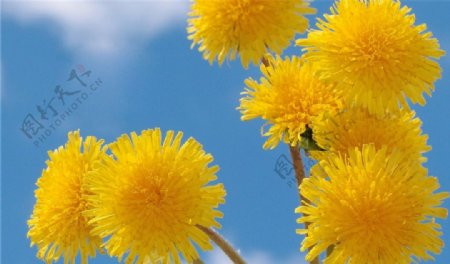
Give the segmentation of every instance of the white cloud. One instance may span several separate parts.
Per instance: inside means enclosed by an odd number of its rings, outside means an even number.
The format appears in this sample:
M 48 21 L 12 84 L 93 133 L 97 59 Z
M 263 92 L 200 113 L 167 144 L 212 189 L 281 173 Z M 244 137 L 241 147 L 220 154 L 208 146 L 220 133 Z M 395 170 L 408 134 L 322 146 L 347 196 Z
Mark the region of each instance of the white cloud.
M 97 74 L 101 73 L 100 77 L 105 80 L 105 91 L 100 91 L 89 100 L 91 112 L 96 114 L 86 116 L 76 115 L 72 116 L 63 124 L 67 127 L 92 127 L 93 123 L 97 132 L 104 135 L 122 133 L 125 124 L 121 122 L 109 122 L 112 116 L 119 119 L 123 116 L 122 108 L 117 107 L 117 101 L 121 101 L 121 106 L 127 105 L 125 99 L 127 95 L 126 85 L 118 85 L 109 80 L 121 79 L 117 74 L 130 65 L 129 60 L 141 54 L 146 44 L 150 41 L 158 38 L 164 33 L 176 27 L 184 30 L 189 9 L 189 0 L 2 0 L 2 19 L 7 19 L 25 27 L 34 28 L 38 27 L 43 31 L 49 31 L 58 38 L 71 55 L 72 65 L 83 63 Z M 2 88 L 0 100 L 5 100 L 7 90 L 3 89 L 4 81 L 4 71 L 2 70 L 1 82 Z M 97 100 L 102 103 L 94 104 L 92 100 Z M 63 128 L 57 133 L 65 133 Z
M 101 58 L 116 57 L 125 52 L 132 52 L 145 42 L 177 23 L 183 24 L 190 4 L 188 0 L 146 0 L 128 1 L 62 0 L 39 1 L 35 0 L 21 1 L 3 1 L 3 11 L 6 16 L 26 24 L 45 21 L 55 25 L 60 33 L 65 44 L 75 55 Z
M 254 251 L 250 252 L 241 252 L 242 255 L 246 262 L 250 264 L 276 264 L 280 263 L 289 264 L 306 264 L 306 261 L 304 259 L 304 255 L 299 252 L 299 253 L 294 256 L 292 256 L 282 259 L 277 259 L 268 253 L 261 251 Z M 205 254 L 206 256 L 204 260 L 205 263 L 224 264 L 233 264 L 229 259 L 221 250 L 216 247 L 213 251 Z

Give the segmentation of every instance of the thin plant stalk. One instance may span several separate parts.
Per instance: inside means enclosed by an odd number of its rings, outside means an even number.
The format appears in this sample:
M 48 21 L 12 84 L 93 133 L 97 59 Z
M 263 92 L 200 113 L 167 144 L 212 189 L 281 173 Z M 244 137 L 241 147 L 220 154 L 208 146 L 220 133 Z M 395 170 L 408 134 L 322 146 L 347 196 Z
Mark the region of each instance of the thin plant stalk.
M 295 146 L 289 146 L 293 165 L 294 167 L 295 175 L 297 183 L 297 187 L 301 187 L 300 186 L 306 176 L 302 159 L 299 148 Z M 320 264 L 319 257 L 316 257 L 315 259 L 310 262 L 310 264 Z M 303 201 L 307 201 L 307 199 L 302 196 L 298 190 L 300 200 L 300 204 Z M 305 229 L 308 229 L 309 223 L 305 221 Z
M 222 250 L 229 258 L 234 264 L 244 264 L 246 263 L 239 254 L 231 245 L 228 241 L 227 241 L 216 231 L 211 228 L 207 228 L 199 225 L 197 225 L 198 228 L 208 235 L 211 240 L 214 241 L 215 244 L 222 249 Z

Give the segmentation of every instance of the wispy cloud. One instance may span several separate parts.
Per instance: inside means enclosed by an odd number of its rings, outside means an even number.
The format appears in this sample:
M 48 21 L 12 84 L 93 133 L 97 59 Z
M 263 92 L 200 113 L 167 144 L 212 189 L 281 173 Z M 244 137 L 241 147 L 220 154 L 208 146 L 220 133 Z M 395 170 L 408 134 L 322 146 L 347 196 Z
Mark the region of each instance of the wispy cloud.
M 306 264 L 304 259 L 304 255 L 299 252 L 299 253 L 294 256 L 291 256 L 281 259 L 276 258 L 269 253 L 258 250 L 248 252 L 241 252 L 242 256 L 248 263 L 253 264 L 275 264 L 279 263 L 290 264 Z M 205 254 L 206 256 L 204 260 L 205 263 L 224 264 L 233 264 L 228 258 L 220 249 L 216 248 L 210 252 Z
M 88 102 L 92 115 L 82 116 L 75 114 L 64 124 L 68 127 L 92 127 L 88 124 L 95 123 L 98 134 L 118 133 L 123 130 L 123 123 L 117 122 L 108 122 L 113 115 L 119 120 L 122 115 L 122 108 L 127 102 L 123 100 L 127 95 L 124 86 L 115 84 L 115 77 L 122 69 L 131 65 L 127 62 L 138 54 L 142 54 L 146 44 L 150 41 L 155 40 L 163 34 L 175 27 L 184 27 L 189 7 L 189 0 L 3 0 L 2 5 L 2 17 L 25 26 L 25 27 L 38 25 L 40 29 L 49 31 L 57 36 L 72 57 L 72 65 L 83 64 L 102 78 L 105 82 L 105 91 L 100 91 Z M 1 92 L 2 101 L 5 96 L 4 91 Z M 95 104 L 92 100 L 97 100 L 102 103 Z M 2 82 L 4 82 L 4 77 L 2 72 Z
M 14 19 L 25 24 L 40 22 L 47 22 L 52 26 L 56 26 L 66 46 L 77 56 L 93 56 L 103 58 L 115 57 L 136 50 L 145 42 L 177 23 L 183 23 L 189 4 L 189 0 L 164 0 L 114 1 L 77 0 L 55 1 L 39 1 L 35 0 L 21 1 L 6 0 L 3 4 L 3 10 L 6 17 Z

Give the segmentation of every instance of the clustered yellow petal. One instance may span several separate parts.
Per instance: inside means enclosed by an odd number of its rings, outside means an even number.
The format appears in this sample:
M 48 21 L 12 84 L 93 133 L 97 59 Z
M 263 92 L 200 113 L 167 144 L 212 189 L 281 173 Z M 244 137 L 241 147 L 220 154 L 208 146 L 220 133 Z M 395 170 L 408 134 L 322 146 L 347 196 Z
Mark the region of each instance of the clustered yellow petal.
M 85 196 L 91 194 L 84 184 L 95 166 L 103 160 L 106 156 L 102 140 L 98 140 L 94 137 L 87 137 L 83 142 L 78 131 L 69 133 L 66 145 L 48 153 L 50 158 L 47 162 L 47 167 L 43 172 L 37 183 L 38 188 L 35 192 L 36 202 L 31 218 L 28 222 L 29 228 L 28 236 L 32 245 L 37 245 L 38 249 L 37 257 L 48 263 L 57 262 L 62 256 L 65 263 L 74 263 L 78 253 L 82 264 L 86 264 L 89 257 L 95 256 L 96 250 L 100 248 L 101 240 L 99 236 L 90 233 L 91 227 L 88 223 L 88 218 L 84 213 L 89 206 Z
M 302 250 L 312 247 L 306 258 L 309 262 L 330 246 L 334 246 L 333 252 L 325 259 L 324 263 L 387 263 L 408 264 L 416 261 L 432 259 L 430 253 L 439 254 L 443 246 L 443 242 L 439 237 L 441 233 L 439 224 L 435 222 L 435 218 L 446 218 L 447 210 L 441 207 L 442 201 L 450 194 L 434 192 L 440 187 L 436 178 L 428 176 L 425 170 L 418 170 L 414 160 L 405 162 L 404 154 L 398 151 L 388 152 L 386 146 L 377 151 L 374 145 L 365 145 L 360 149 L 355 149 L 349 152 L 348 156 L 333 155 L 313 167 L 311 177 L 304 180 L 300 187 L 301 193 L 307 200 L 295 212 L 304 214 L 297 222 L 302 223 L 309 223 L 307 230 L 299 228 L 298 233 L 307 235 L 302 244 Z
M 381 117 L 371 114 L 367 110 L 362 108 L 354 107 L 320 122 L 316 122 L 313 138 L 320 147 L 327 151 L 311 151 L 311 156 L 317 159 L 322 159 L 331 154 L 337 154 L 346 155 L 348 151 L 357 147 L 361 149 L 364 144 L 373 144 L 377 149 L 381 149 L 384 145 L 386 147 L 389 154 L 395 150 L 401 151 L 406 159 L 411 160 L 416 160 L 418 164 L 427 161 L 423 154 L 432 149 L 427 144 L 428 136 L 423 134 L 421 128 L 422 121 L 415 116 L 415 112 L 404 110 L 395 114 L 391 113 Z
M 300 184 L 301 205 L 295 211 L 301 215 L 297 222 L 306 225 L 296 232 L 305 236 L 300 250 L 308 250 L 306 261 L 312 261 L 332 247 L 323 264 L 346 263 L 358 264 L 379 263 L 405 264 L 433 259 L 432 254 L 439 254 L 443 246 L 441 227 L 435 218 L 446 218 L 448 213 L 441 203 L 450 196 L 447 192 L 437 192 L 440 183 L 422 166 L 426 159 L 423 154 L 431 149 L 421 129 L 421 122 L 409 108 L 408 102 L 423 105 L 427 102 L 423 94 L 431 96 L 436 80 L 440 78 L 441 69 L 437 61 L 444 53 L 424 24 L 417 25 L 411 10 L 396 0 L 339 0 L 322 19 L 318 19 L 317 30 L 311 30 L 306 37 L 297 41 L 305 53 L 300 57 L 292 56 L 283 59 L 280 55 L 297 33 L 303 33 L 309 25 L 304 15 L 316 13 L 307 0 L 193 0 L 188 22 L 188 37 L 210 63 L 240 58 L 245 69 L 251 63 L 260 65 L 262 76 L 259 81 L 248 77 L 239 108 L 243 121 L 261 118 L 266 122 L 261 131 L 267 139 L 262 147 L 273 149 L 281 142 L 307 150 L 318 162 L 311 170 L 311 175 Z M 98 250 L 129 264 L 174 263 L 194 262 L 199 258 L 198 249 L 211 251 L 212 245 L 204 228 L 221 228 L 217 220 L 224 216 L 218 209 L 226 194 L 223 184 L 214 183 L 219 167 L 211 165 L 213 158 L 193 137 L 183 141 L 183 132 L 168 131 L 165 135 L 158 128 L 123 135 L 108 146 L 112 155 L 107 154 L 103 141 L 89 136 L 83 141 L 78 131 L 69 133 L 67 144 L 50 153 L 46 168 L 37 182 L 36 203 L 30 219 L 28 237 L 38 249 L 37 257 L 47 263 L 57 262 L 62 256 L 65 264 L 73 264 L 78 257 L 85 264 Z
M 266 52 L 273 52 L 279 54 L 290 45 L 290 41 L 294 38 L 296 33 L 302 33 L 308 28 L 308 21 L 303 15 L 315 13 L 315 9 L 309 7 L 309 1 L 303 0 L 285 0 L 281 1 L 265 0 L 193 0 L 191 9 L 188 29 L 189 38 L 193 41 L 192 47 L 199 45 L 199 51 L 203 53 L 203 57 L 211 63 L 217 58 L 220 65 L 227 58 L 234 60 L 238 53 L 244 67 L 247 68 L 250 62 L 257 65 Z
M 239 110 L 241 111 L 242 115 L 241 119 L 245 121 L 260 117 L 265 120 L 270 127 L 263 135 L 269 137 L 265 143 L 263 148 L 275 148 L 281 140 L 295 147 L 301 140 L 301 134 L 305 132 L 307 128 L 314 129 L 313 120 L 326 114 L 332 115 L 338 112 L 342 106 L 340 95 L 336 90 L 334 84 L 325 83 L 319 80 L 314 74 L 314 69 L 311 64 L 297 57 L 287 58 L 283 59 L 279 56 L 275 57 L 268 57 L 267 65 L 262 64 L 260 68 L 263 75 L 259 82 L 251 78 L 247 79 L 245 83 L 247 87 L 245 92 L 241 93 L 246 97 L 241 98 Z
M 385 113 L 398 111 L 400 104 L 407 108 L 407 100 L 421 105 L 425 104 L 424 92 L 430 96 L 434 88 L 434 83 L 441 75 L 441 68 L 435 60 L 445 54 L 439 47 L 439 43 L 426 28 L 425 24 L 415 25 L 415 17 L 410 13 L 411 9 L 394 0 L 339 0 L 331 10 L 331 14 L 325 15 L 323 20 L 319 19 L 317 25 L 318 29 L 310 31 L 306 38 L 298 40 L 297 44 L 304 47 L 305 57 L 317 65 L 319 76 L 324 79 L 338 82 L 338 86 L 344 93 L 349 102 L 368 108 L 370 112 L 380 115 Z
M 225 190 L 222 184 L 207 185 L 216 179 L 218 166 L 208 166 L 214 158 L 203 150 L 202 145 L 192 138 L 182 144 L 182 132 L 168 131 L 164 139 L 159 129 L 144 130 L 140 135 L 133 132 L 130 136 L 123 135 L 110 145 L 113 156 L 108 158 L 89 179 L 86 185 L 93 194 L 87 198 L 93 208 L 87 212 L 94 227 L 92 233 L 106 239 L 104 246 L 110 256 L 118 257 L 120 262 L 125 256 L 126 263 L 181 263 L 180 254 L 189 263 L 199 257 L 194 243 L 203 250 L 212 250 L 208 236 L 197 227 L 199 225 L 207 228 L 220 226 L 216 219 L 222 217 L 222 213 L 216 209 L 220 203 L 224 203 Z

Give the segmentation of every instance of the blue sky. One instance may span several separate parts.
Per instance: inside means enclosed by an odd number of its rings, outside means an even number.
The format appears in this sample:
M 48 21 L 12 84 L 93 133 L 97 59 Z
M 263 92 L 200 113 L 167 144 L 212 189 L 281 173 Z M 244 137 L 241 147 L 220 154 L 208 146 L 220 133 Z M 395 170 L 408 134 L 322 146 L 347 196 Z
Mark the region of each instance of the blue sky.
M 82 135 L 94 135 L 110 142 L 123 133 L 157 127 L 165 131 L 171 129 L 184 131 L 186 137 L 192 136 L 202 143 L 207 152 L 212 153 L 221 169 L 217 176 L 227 189 L 226 203 L 221 208 L 225 215 L 221 232 L 249 259 L 249 263 L 302 263 L 302 254 L 298 251 L 302 237 L 295 234 L 297 216 L 293 212 L 299 201 L 296 191 L 273 170 L 276 162 L 282 153 L 288 156 L 288 148 L 282 145 L 272 151 L 263 151 L 262 146 L 265 139 L 260 136 L 261 121 L 241 122 L 239 112 L 234 109 L 238 106 L 244 79 L 250 76 L 259 79 L 259 71 L 255 66 L 245 71 L 239 62 L 230 62 L 220 67 L 216 65 L 210 66 L 196 50 L 191 50 L 185 32 L 188 1 L 80 1 L 69 3 L 34 1 L 4 1 L 2 8 L 1 109 L 2 119 L 2 262 L 18 264 L 39 263 L 35 256 L 36 248 L 29 248 L 26 222 L 33 209 L 35 183 L 45 166 L 48 151 L 65 143 L 68 131 L 80 129 Z M 444 70 L 443 78 L 436 83 L 436 91 L 425 106 L 416 109 L 433 149 L 427 156 L 429 173 L 439 177 L 443 190 L 450 191 L 449 159 L 450 111 L 448 104 L 450 97 L 450 59 L 448 55 L 439 61 Z M 83 79 L 87 84 L 100 77 L 102 82 L 95 91 L 90 91 L 66 119 L 59 122 L 53 118 L 51 108 L 47 113 L 49 120 L 42 125 L 59 124 L 38 147 L 20 130 L 23 120 L 30 113 L 40 120 L 36 106 L 53 97 L 55 87 L 61 84 L 65 92 L 88 90 L 75 80 L 67 81 L 72 68 L 79 74 L 91 70 L 90 78 Z M 450 52 L 449 15 L 450 1 L 403 1 L 414 10 L 418 23 L 425 23 L 439 40 L 443 49 Z M 228 263 L 220 253 L 205 253 L 203 257 L 208 263 Z M 312 4 L 321 15 L 328 10 L 331 1 L 319 1 Z M 445 247 L 443 253 L 436 257 L 436 263 L 449 263 L 450 251 Z M 449 221 L 442 221 L 445 244 L 450 244 Z M 102 256 L 90 263 L 117 263 L 114 259 Z M 66 111 L 61 102 L 55 99 L 54 108 L 58 113 Z M 66 107 L 75 102 L 80 93 L 66 97 Z M 290 48 L 286 54 L 300 53 L 298 48 Z

